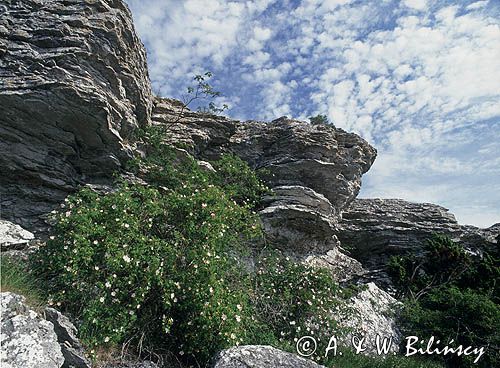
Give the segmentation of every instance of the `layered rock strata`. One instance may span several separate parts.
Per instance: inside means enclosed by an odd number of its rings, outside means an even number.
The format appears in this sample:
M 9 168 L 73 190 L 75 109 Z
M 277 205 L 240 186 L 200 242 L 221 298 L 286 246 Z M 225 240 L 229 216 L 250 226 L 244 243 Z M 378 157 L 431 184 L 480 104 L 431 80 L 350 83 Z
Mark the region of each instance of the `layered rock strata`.
M 337 247 L 338 241 L 335 235 L 338 220 L 342 211 L 358 194 L 361 184 L 361 177 L 371 166 L 376 156 L 376 150 L 358 136 L 330 126 L 315 125 L 283 117 L 269 123 L 254 121 L 241 122 L 218 116 L 197 113 L 188 110 L 178 101 L 170 99 L 156 99 L 152 117 L 153 123 L 164 126 L 168 133 L 166 144 L 180 145 L 190 154 L 201 160 L 217 160 L 224 152 L 236 155 L 245 161 L 253 168 L 261 171 L 266 182 L 273 190 L 273 194 L 263 198 L 263 209 L 260 213 L 268 241 L 275 247 L 298 256 L 323 255 Z
M 0 196 L 1 216 L 33 230 L 44 226 L 39 216 L 51 211 L 64 197 L 81 183 L 109 178 L 131 154 L 127 142 L 136 127 L 149 122 L 152 104 L 151 89 L 147 71 L 145 51 L 135 32 L 130 12 L 122 1 L 110 0 L 89 1 L 41 0 L 13 0 L 0 3 L 0 112 Z
M 328 126 L 311 124 L 283 117 L 269 123 L 253 121 L 241 122 L 218 116 L 202 114 L 183 109 L 180 102 L 169 99 L 157 99 L 153 113 L 153 122 L 167 127 L 170 143 L 187 146 L 189 152 L 199 159 L 214 160 L 224 153 L 231 153 L 237 155 L 255 169 L 264 169 L 266 180 L 271 187 L 298 186 L 309 188 L 325 197 L 331 204 L 330 214 L 335 220 L 340 213 L 357 195 L 360 189 L 362 175 L 369 170 L 376 157 L 376 150 L 364 140 L 355 134 Z
M 362 263 L 364 267 L 369 268 L 371 277 L 384 286 L 391 285 L 386 272 L 387 264 L 391 256 L 411 253 L 419 255 L 423 253 L 425 241 L 435 234 L 442 234 L 462 243 L 465 247 L 474 252 L 498 246 L 500 235 L 500 223 L 486 229 L 481 229 L 468 225 L 460 225 L 452 214 L 444 207 L 428 203 L 414 203 L 397 199 L 356 199 L 344 212 L 336 233 L 342 244 L 350 249 L 351 255 Z

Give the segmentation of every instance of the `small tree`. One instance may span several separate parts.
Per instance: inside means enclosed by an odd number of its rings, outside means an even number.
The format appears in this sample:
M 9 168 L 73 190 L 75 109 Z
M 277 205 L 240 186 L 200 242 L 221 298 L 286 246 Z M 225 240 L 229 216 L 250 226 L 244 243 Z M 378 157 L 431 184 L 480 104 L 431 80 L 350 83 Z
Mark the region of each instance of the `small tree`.
M 196 83 L 195 86 L 189 86 L 187 89 L 187 95 L 182 96 L 182 100 L 185 107 L 187 107 L 195 101 L 198 100 L 210 100 L 222 96 L 221 92 L 215 91 L 208 81 L 213 75 L 211 72 L 208 71 L 203 74 L 196 75 L 193 79 Z M 228 105 L 224 103 L 221 107 L 216 105 L 213 101 L 210 101 L 207 106 L 198 106 L 197 111 L 203 113 L 215 114 L 219 114 L 228 109 Z
M 318 114 L 318 115 L 311 117 L 309 117 L 310 123 L 314 125 L 325 125 L 330 124 L 328 119 L 326 115 Z

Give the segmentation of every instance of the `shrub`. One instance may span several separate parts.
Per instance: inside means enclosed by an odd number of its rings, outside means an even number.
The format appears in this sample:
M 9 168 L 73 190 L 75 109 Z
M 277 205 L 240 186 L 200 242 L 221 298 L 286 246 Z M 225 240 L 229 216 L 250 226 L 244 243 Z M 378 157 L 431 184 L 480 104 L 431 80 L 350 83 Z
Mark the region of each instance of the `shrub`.
M 319 115 L 314 116 L 309 118 L 311 124 L 316 125 L 325 125 L 329 124 L 329 121 L 326 115 L 319 114 Z
M 252 293 L 252 303 L 259 312 L 259 321 L 273 341 L 265 342 L 295 353 L 295 341 L 305 335 L 314 335 L 318 337 L 318 342 L 327 344 L 330 336 L 339 332 L 334 317 L 336 310 L 340 305 L 339 288 L 325 269 L 313 268 L 291 260 L 276 251 L 265 251 L 256 264 L 254 286 Z M 257 336 L 253 344 L 263 344 L 264 338 Z
M 178 165 L 176 152 L 163 143 L 164 134 L 159 127 L 151 127 L 141 132 L 150 145 L 147 158 L 134 161 L 132 166 L 137 174 L 145 177 L 152 186 L 144 186 L 123 183 L 114 191 L 103 196 L 87 188 L 68 198 L 57 218 L 54 234 L 36 256 L 33 266 L 47 281 L 52 300 L 81 321 L 80 330 L 83 340 L 93 347 L 122 344 L 130 341 L 146 350 L 167 354 L 172 352 L 187 363 L 205 364 L 217 351 L 233 345 L 267 343 L 294 351 L 294 339 L 303 331 L 310 329 L 329 333 L 334 324 L 330 312 L 336 305 L 336 286 L 326 272 L 305 267 L 276 254 L 263 257 L 259 263 L 257 273 L 250 273 L 240 261 L 245 252 L 241 245 L 261 236 L 260 224 L 254 209 L 266 188 L 246 163 L 233 155 L 224 155 L 214 163 L 217 173 L 208 173 L 200 169 L 194 159 L 185 158 Z
M 263 257 L 254 276 L 249 275 L 234 256 L 242 242 L 260 235 L 256 216 L 227 197 L 216 185 L 192 191 L 187 185 L 178 190 L 163 193 L 156 189 L 136 185 L 122 184 L 116 191 L 103 196 L 86 188 L 68 199 L 58 219 L 54 235 L 38 253 L 34 263 L 35 269 L 44 276 L 51 294 L 51 303 L 57 303 L 81 321 L 80 331 L 83 341 L 92 347 L 121 344 L 131 339 L 145 349 L 157 353 L 173 352 L 187 361 L 205 363 L 216 351 L 241 343 L 254 344 L 268 343 L 294 351 L 293 339 L 309 329 L 331 333 L 334 324 L 330 312 L 336 304 L 336 286 L 326 272 L 308 268 L 278 256 Z
M 243 205 L 247 205 L 253 208 L 257 207 L 263 194 L 267 193 L 269 190 L 258 177 L 257 173 L 253 170 L 242 160 L 236 156 L 228 154 L 223 154 L 219 160 L 215 161 L 213 166 L 217 170 L 217 174 L 212 175 L 212 181 L 222 188 L 227 195 L 238 203 Z
M 140 351 L 148 351 L 157 355 L 172 354 L 187 364 L 204 366 L 214 354 L 222 349 L 241 344 L 270 344 L 295 353 L 295 340 L 305 334 L 313 334 L 326 344 L 333 333 L 337 333 L 334 317 L 341 307 L 340 290 L 326 271 L 299 264 L 278 253 L 264 251 L 252 272 L 244 262 L 246 254 L 245 245 L 261 236 L 259 220 L 254 210 L 266 189 L 257 176 L 244 162 L 234 156 L 226 155 L 212 165 L 217 168 L 217 174 L 202 171 L 194 159 L 183 158 L 180 165 L 176 152 L 163 143 L 164 133 L 157 126 L 142 131 L 143 137 L 150 144 L 146 159 L 136 160 L 131 167 L 148 181 L 149 185 L 122 183 L 109 193 L 100 194 L 86 188 L 68 198 L 57 216 L 53 234 L 45 246 L 38 251 L 33 260 L 33 269 L 46 281 L 45 289 L 51 291 L 51 303 L 55 303 L 78 320 L 82 341 L 96 350 L 131 343 Z M 318 354 L 315 359 L 324 362 Z
M 242 242 L 259 235 L 258 218 L 246 207 L 239 206 L 217 187 L 203 181 L 198 183 L 190 181 L 176 188 L 160 190 L 136 185 L 122 184 L 114 193 L 99 195 L 86 188 L 68 199 L 64 209 L 59 215 L 52 239 L 38 253 L 34 263 L 35 268 L 47 281 L 52 299 L 81 321 L 80 331 L 85 342 L 90 345 L 119 344 L 131 339 L 156 353 L 164 351 L 173 351 L 190 359 L 205 361 L 221 348 L 236 344 L 245 337 L 250 315 L 244 277 L 240 277 L 241 267 L 227 254 L 236 252 Z
M 444 358 L 449 367 L 492 367 L 500 364 L 498 347 L 500 343 L 500 334 L 498 330 L 500 323 L 500 309 L 498 303 L 498 281 L 500 271 L 498 253 L 485 251 L 480 255 L 471 255 L 459 244 L 444 236 L 437 235 L 425 242 L 425 254 L 418 256 L 393 257 L 390 263 L 390 272 L 405 301 L 401 316 L 401 323 L 406 334 L 430 338 L 434 335 L 439 340 L 449 342 L 452 338 L 456 345 L 479 347 L 483 346 L 487 348 L 487 352 L 476 365 L 468 357 L 448 356 Z

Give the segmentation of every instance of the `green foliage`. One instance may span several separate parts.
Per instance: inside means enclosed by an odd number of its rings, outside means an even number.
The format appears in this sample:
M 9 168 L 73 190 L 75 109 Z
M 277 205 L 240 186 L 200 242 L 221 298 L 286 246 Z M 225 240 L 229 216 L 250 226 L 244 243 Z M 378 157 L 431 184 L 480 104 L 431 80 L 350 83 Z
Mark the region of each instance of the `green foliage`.
M 421 336 L 435 336 L 438 340 L 447 342 L 453 339 L 456 345 L 479 347 L 483 346 L 487 348 L 486 354 L 481 359 L 477 365 L 472 363 L 475 357 L 458 357 L 454 355 L 447 358 L 448 367 L 489 367 L 498 366 L 499 358 L 497 349 L 500 344 L 500 335 L 497 330 L 500 325 L 500 308 L 489 297 L 469 289 L 461 290 L 456 287 L 451 287 L 441 287 L 433 290 L 418 302 L 408 302 L 402 314 L 402 319 L 406 328 L 412 335 Z
M 92 346 L 120 344 L 130 340 L 143 348 L 157 353 L 172 352 L 188 361 L 207 361 L 216 351 L 239 343 L 246 338 L 252 315 L 248 295 L 248 278 L 234 255 L 243 252 L 241 244 L 260 236 L 259 220 L 252 208 L 263 186 L 245 164 L 228 155 L 222 158 L 224 164 L 217 164 L 225 178 L 201 170 L 193 158 L 184 158 L 179 162 L 174 150 L 163 144 L 164 134 L 157 126 L 143 131 L 143 139 L 150 143 L 148 155 L 145 159 L 135 161 L 131 167 L 151 183 L 149 187 L 123 183 L 113 192 L 103 196 L 86 188 L 67 199 L 64 209 L 58 215 L 53 237 L 38 253 L 33 266 L 47 281 L 47 288 L 52 291 L 52 299 L 81 321 L 80 331 L 85 342 Z M 247 176 L 238 186 L 236 168 Z
M 256 207 L 259 203 L 261 196 L 270 190 L 264 185 L 257 175 L 257 173 L 253 170 L 242 160 L 238 157 L 233 155 L 225 154 L 217 161 L 213 165 L 218 174 L 212 175 L 212 180 L 223 189 L 226 194 L 240 204 Z
M 293 261 L 277 252 L 266 251 L 260 258 L 256 266 L 252 303 L 259 312 L 259 322 L 268 336 L 272 336 L 272 341 L 265 341 L 265 338 L 257 337 L 253 343 L 258 344 L 268 343 L 293 352 L 295 352 L 295 340 L 305 335 L 313 335 L 317 337 L 318 341 L 327 343 L 330 336 L 339 332 L 334 319 L 335 312 L 340 303 L 339 288 L 330 275 L 326 270 L 314 268 Z
M 410 294 L 412 298 L 418 299 L 422 295 L 439 286 L 450 285 L 457 282 L 464 274 L 472 268 L 472 258 L 463 248 L 460 244 L 454 242 L 446 236 L 437 235 L 426 241 L 424 247 L 425 257 L 412 255 L 401 257 L 394 257 L 390 260 L 389 271 L 393 277 L 401 293 L 404 295 Z
M 316 125 L 328 125 L 329 123 L 329 121 L 326 115 L 319 114 L 319 115 L 314 116 L 309 118 L 311 124 Z
M 250 274 L 240 262 L 244 253 L 241 245 L 259 237 L 261 233 L 259 220 L 254 210 L 260 197 L 267 189 L 248 165 L 233 155 L 224 155 L 213 164 L 218 173 L 202 171 L 193 158 L 178 158 L 174 150 L 163 144 L 164 134 L 157 126 L 142 131 L 143 139 L 149 143 L 148 155 L 131 166 L 138 175 L 142 175 L 152 185 L 146 186 L 122 183 L 114 192 L 103 195 L 86 188 L 67 199 L 62 211 L 58 214 L 53 236 L 37 254 L 33 264 L 35 269 L 47 282 L 46 288 L 51 291 L 51 300 L 81 321 L 80 332 L 84 341 L 92 347 L 119 345 L 129 341 L 155 353 L 173 353 L 186 362 L 205 364 L 218 350 L 243 343 L 261 344 L 265 341 L 277 345 L 292 338 L 287 347 L 293 351 L 293 339 L 300 331 L 313 327 L 305 324 L 318 318 L 314 328 L 326 331 L 332 318 L 327 318 L 327 311 L 333 306 L 335 286 L 326 273 L 300 266 L 282 257 L 263 258 L 257 274 Z M 275 294 L 276 287 L 286 293 Z
M 500 333 L 497 328 L 500 324 L 500 309 L 498 303 L 498 282 L 500 273 L 498 252 L 485 252 L 481 255 L 471 255 L 459 244 L 446 237 L 436 235 L 426 243 L 424 254 L 419 257 L 415 256 L 395 257 L 390 261 L 390 272 L 401 294 L 406 298 L 401 318 L 406 334 L 427 337 L 433 336 L 442 341 L 449 341 L 453 338 L 456 345 L 479 347 L 483 346 L 487 348 L 487 352 L 476 365 L 467 357 L 447 356 L 445 361 L 449 367 L 491 367 L 500 365 L 500 357 L 498 349 L 500 342 Z
M 289 351 L 293 349 L 293 338 L 310 329 L 331 333 L 333 321 L 329 312 L 334 306 L 336 286 L 324 271 L 310 269 L 277 256 L 262 259 L 255 277 L 249 275 L 232 256 L 241 242 L 258 235 L 257 218 L 247 209 L 238 205 L 215 186 L 209 185 L 203 190 L 181 189 L 164 193 L 152 188 L 124 184 L 115 192 L 103 196 L 86 188 L 68 199 L 63 212 L 59 214 L 54 237 L 39 251 L 34 266 L 48 281 L 47 287 L 52 291 L 51 299 L 82 321 L 80 328 L 83 340 L 93 347 L 123 343 L 132 337 L 146 349 L 157 352 L 174 352 L 190 361 L 206 362 L 218 350 L 242 343 L 271 343 L 282 346 L 286 340 Z
M 247 255 L 244 246 L 261 238 L 260 222 L 255 210 L 261 196 L 267 190 L 253 170 L 236 156 L 224 155 L 213 164 L 217 173 L 202 170 L 192 158 L 182 156 L 163 142 L 166 136 L 160 127 L 149 127 L 141 132 L 142 139 L 148 143 L 147 157 L 133 161 L 131 167 L 137 175 L 147 179 L 148 185 L 122 183 L 113 191 L 103 195 L 86 188 L 68 198 L 57 217 L 53 235 L 34 257 L 32 267 L 45 281 L 45 289 L 50 291 L 50 301 L 78 320 L 82 340 L 92 348 L 111 348 L 130 343 L 139 350 L 161 355 L 173 355 L 188 365 L 204 366 L 214 354 L 222 349 L 241 344 L 269 344 L 295 353 L 295 339 L 310 333 L 325 345 L 332 334 L 340 334 L 333 317 L 338 313 L 348 313 L 341 299 L 341 291 L 326 271 L 301 265 L 277 253 L 263 251 L 252 273 L 244 262 Z M 318 355 L 314 359 L 327 363 L 325 359 Z
M 10 257 L 3 255 L 0 258 L 0 292 L 10 292 L 25 296 L 27 304 L 36 309 L 44 304 L 44 294 L 40 283 L 25 264 Z
M 234 264 L 227 254 L 229 248 L 234 251 L 241 242 L 258 234 L 257 218 L 247 209 L 236 204 L 215 186 L 196 187 L 191 183 L 163 193 L 156 189 L 124 184 L 115 192 L 103 196 L 86 189 L 68 199 L 64 212 L 59 215 L 54 237 L 38 253 L 35 268 L 47 278 L 52 299 L 81 320 L 80 332 L 85 341 L 93 346 L 122 343 L 133 336 L 147 348 L 157 351 L 169 350 L 207 360 L 217 349 L 236 343 L 234 336 L 244 337 L 246 321 L 243 316 L 237 324 L 238 304 L 248 309 L 242 293 L 244 279 L 235 277 Z

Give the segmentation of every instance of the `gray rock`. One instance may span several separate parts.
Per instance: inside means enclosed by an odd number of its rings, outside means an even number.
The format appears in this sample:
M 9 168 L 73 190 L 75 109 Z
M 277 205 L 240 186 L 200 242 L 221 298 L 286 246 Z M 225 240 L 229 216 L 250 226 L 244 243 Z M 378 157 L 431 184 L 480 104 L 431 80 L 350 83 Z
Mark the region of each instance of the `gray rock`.
M 336 234 L 342 245 L 351 249 L 352 256 L 361 262 L 365 268 L 369 268 L 371 278 L 384 287 L 390 287 L 390 281 L 386 272 L 387 262 L 391 256 L 409 253 L 422 254 L 424 242 L 435 233 L 447 235 L 454 240 L 462 242 L 465 246 L 474 251 L 479 251 L 485 248 L 497 246 L 500 232 L 500 224 L 495 225 L 488 229 L 482 229 L 472 226 L 459 225 L 454 216 L 445 208 L 437 205 L 426 203 L 414 203 L 396 199 L 356 199 L 344 212 Z
M 389 352 L 398 352 L 402 336 L 396 322 L 396 310 L 399 304 L 393 297 L 373 283 L 369 283 L 365 285 L 363 290 L 349 300 L 345 309 L 351 311 L 341 317 L 339 321 L 340 326 L 351 330 L 343 339 L 343 343 L 352 348 L 351 340 L 354 336 L 365 339 L 363 344 L 366 349 L 362 354 L 372 355 L 377 353 L 377 336 L 381 346 L 384 338 L 387 342 L 391 341 Z
M 0 219 L 0 247 L 2 251 L 23 249 L 27 247 L 30 241 L 34 240 L 34 235 L 30 232 L 24 229 L 20 226 L 12 223 L 8 221 Z
M 354 282 L 358 282 L 358 280 L 363 280 L 368 271 L 364 268 L 360 262 L 346 254 L 344 250 L 337 246 L 333 249 L 323 254 L 310 254 L 304 257 L 303 261 L 305 264 L 326 269 L 330 271 L 334 280 L 341 283 Z
M 65 360 L 64 363 L 63 368 L 91 368 L 90 362 L 85 355 L 83 347 L 77 337 L 77 330 L 67 317 L 63 315 L 58 311 L 52 308 L 45 308 L 45 318 L 52 323 Z
M 0 154 L 0 192 L 2 216 L 33 231 L 45 227 L 39 216 L 51 211 L 69 193 L 80 183 L 106 181 L 130 156 L 129 142 L 136 127 L 149 122 L 152 104 L 150 82 L 148 78 L 145 50 L 135 33 L 130 12 L 122 0 L 71 1 L 59 0 L 3 1 L 0 7 Z
M 260 169 L 267 183 L 273 190 L 274 194 L 264 197 L 260 214 L 267 239 L 273 246 L 302 258 L 309 255 L 324 256 L 339 244 L 335 235 L 337 223 L 341 212 L 356 196 L 360 188 L 362 175 L 369 169 L 376 156 L 376 150 L 358 136 L 330 126 L 314 125 L 283 117 L 270 123 L 252 121 L 240 122 L 223 117 L 192 112 L 178 101 L 170 99 L 156 99 L 152 119 L 155 124 L 163 125 L 168 133 L 167 144 L 180 145 L 199 160 L 217 160 L 223 152 L 235 154 L 255 169 Z
M 281 186 L 273 188 L 273 193 L 265 197 L 262 202 L 264 209 L 260 211 L 263 227 L 269 241 L 277 248 L 298 255 L 313 253 L 324 253 L 334 248 L 337 243 L 335 236 L 335 211 L 328 199 L 309 188 L 298 186 Z
M 8 292 L 0 292 L 1 308 L 1 330 L 0 337 L 2 354 L 0 360 L 2 368 L 61 368 L 65 361 L 52 324 L 41 317 L 26 305 L 24 297 Z
M 217 159 L 223 153 L 233 153 L 248 163 L 255 169 L 263 169 L 267 171 L 266 179 L 270 187 L 291 186 L 300 186 L 309 188 L 322 195 L 330 201 L 334 218 L 355 198 L 359 191 L 361 183 L 361 177 L 371 166 L 376 156 L 376 150 L 358 136 L 330 126 L 316 125 L 284 118 L 268 123 L 252 121 L 241 122 L 218 116 L 197 113 L 184 109 L 178 101 L 167 99 L 157 99 L 153 113 L 153 121 L 158 124 L 163 124 L 168 130 L 170 143 L 189 147 L 189 151 L 197 158 L 207 160 Z
M 269 346 L 250 345 L 246 346 L 234 347 L 223 351 L 216 356 L 212 368 L 266 368 L 270 367 L 291 368 L 321 368 L 322 366 L 293 354 L 282 351 Z

